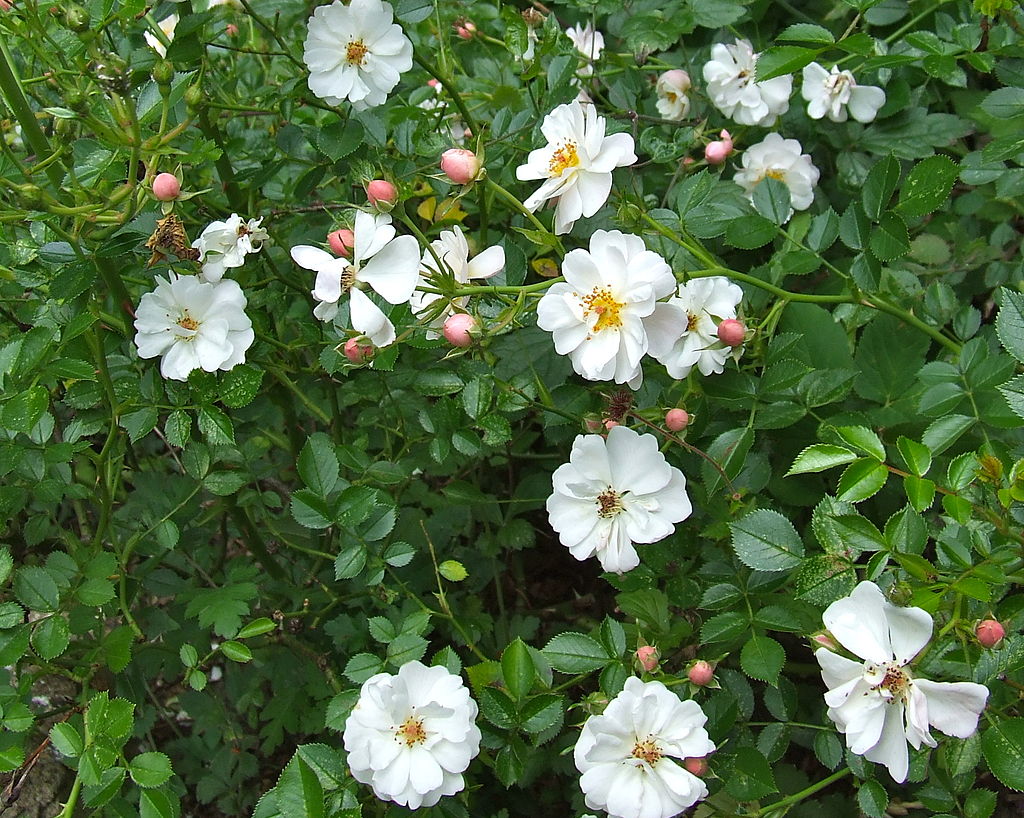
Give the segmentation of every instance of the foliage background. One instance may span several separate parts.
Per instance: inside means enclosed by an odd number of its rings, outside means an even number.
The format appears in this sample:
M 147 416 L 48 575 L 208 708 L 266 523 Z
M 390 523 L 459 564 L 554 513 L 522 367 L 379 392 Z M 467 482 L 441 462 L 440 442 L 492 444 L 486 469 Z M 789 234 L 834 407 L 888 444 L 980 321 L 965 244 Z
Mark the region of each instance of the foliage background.
M 1 555 L 0 662 L 11 674 L 0 692 L 0 767 L 27 793 L 44 736 L 73 772 L 59 800 L 83 815 L 395 815 L 347 777 L 339 732 L 361 681 L 417 657 L 464 671 L 480 704 L 485 749 L 469 773 L 469 791 L 430 812 L 503 816 L 583 811 L 570 752 L 580 722 L 622 687 L 639 644 L 659 647 L 662 677 L 702 703 L 714 742 L 709 815 L 949 813 L 977 818 L 1014 809 L 1023 781 L 1021 542 L 1024 305 L 1020 257 L 1024 84 L 1020 7 L 1012 3 L 657 0 L 552 3 L 532 61 L 521 61 L 528 35 L 519 4 L 398 1 L 395 14 L 416 47 L 417 63 L 381 109 L 331 109 L 309 94 L 301 53 L 309 4 L 242 0 L 240 7 L 105 0 L 51 7 L 21 0 L 0 15 L 5 138 L 0 158 Z M 539 144 L 542 115 L 576 95 L 577 54 L 562 28 L 592 20 L 609 41 L 588 88 L 613 129 L 633 132 L 641 163 L 618 174 L 611 202 L 561 241 L 568 250 L 600 228 L 640 233 L 680 277 L 726 273 L 743 286 L 751 340 L 740 363 L 721 376 L 674 381 L 653 364 L 627 410 L 614 385 L 582 382 L 535 324 L 532 308 L 563 248 L 488 182 L 458 190 L 435 170 L 457 108 L 492 181 L 524 199 L 513 170 Z M 308 276 L 289 261 L 289 247 L 319 241 L 364 200 L 363 183 L 384 176 L 400 186 L 399 218 L 431 238 L 458 221 L 480 249 L 500 240 L 508 267 L 472 304 L 488 331 L 465 355 L 426 338 L 405 306 L 391 312 L 404 340 L 357 368 L 338 353 L 339 338 L 312 319 Z M 930 678 L 975 679 L 993 691 L 980 734 L 913 757 L 910 783 L 899 787 L 844 747 L 824 713 L 820 677 L 803 636 L 820 628 L 820 611 L 861 579 L 877 579 L 896 598 L 935 613 L 938 636 L 919 667 Z M 176 205 L 191 236 L 232 212 L 263 219 L 274 241 L 236 272 L 258 335 L 243 367 L 172 383 L 134 353 L 130 309 L 174 260 L 147 267 L 147 240 L 161 211 L 147 190 L 155 172 L 178 170 L 193 197 Z M 760 76 L 796 71 L 809 60 L 836 61 L 886 90 L 888 101 L 873 124 L 811 122 L 797 94 L 778 128 L 809 151 L 823 174 L 812 209 L 781 225 L 786 189 L 768 180 L 750 204 L 724 168 L 681 164 L 728 124 L 699 93 L 710 44 L 740 35 L 763 51 Z M 695 512 L 670 538 L 642 549 L 642 567 L 620 578 L 571 559 L 548 526 L 542 505 L 583 419 L 617 414 L 639 430 L 662 435 L 669 460 L 684 470 Z M 691 118 L 676 124 L 658 119 L 651 85 L 659 71 L 682 66 L 696 82 Z M 142 41 L 143 30 L 173 11 L 182 16 L 164 62 Z M 987 652 L 973 638 L 974 621 L 992 616 L 1007 623 L 1008 639 Z M 689 688 L 685 668 L 696 657 L 719 661 L 716 689 Z M 666 407 L 692 413 L 684 440 L 660 429 Z M 52 676 L 70 680 L 68 692 L 40 700 L 39 685 Z M 441 80 L 446 108 L 424 108 L 430 77 Z M 479 30 L 469 42 L 456 37 L 452 23 L 468 14 Z M 765 129 L 731 127 L 739 147 L 759 141 Z

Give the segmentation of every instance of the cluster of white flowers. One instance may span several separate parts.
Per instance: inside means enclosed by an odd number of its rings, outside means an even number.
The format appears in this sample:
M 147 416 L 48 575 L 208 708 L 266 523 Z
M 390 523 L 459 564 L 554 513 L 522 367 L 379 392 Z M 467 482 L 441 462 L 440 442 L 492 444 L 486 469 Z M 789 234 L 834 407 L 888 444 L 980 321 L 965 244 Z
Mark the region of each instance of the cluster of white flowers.
M 672 377 L 684 378 L 695 365 L 706 375 L 722 372 L 727 358 L 739 354 L 739 348 L 726 345 L 717 337 L 720 322 L 737 317 L 736 309 L 743 295 L 739 287 L 722 277 L 699 278 L 678 287 L 670 268 L 661 256 L 647 249 L 641 237 L 614 231 L 597 230 L 591 237 L 589 250 L 578 248 L 567 253 L 561 267 L 564 280 L 550 287 L 537 305 L 538 326 L 552 333 L 556 351 L 570 357 L 575 371 L 588 380 L 611 380 L 638 388 L 643 379 L 642 358 L 647 353 L 666 366 Z
M 202 277 L 212 283 L 219 282 L 223 277 L 226 269 L 242 267 L 247 254 L 258 253 L 269 236 L 266 230 L 261 227 L 262 218 L 245 220 L 233 212 L 226 221 L 215 221 L 208 225 L 191 246 L 200 252 L 199 260 L 202 266 Z
M 744 40 L 737 40 L 733 45 L 717 44 L 712 48 L 710 61 L 704 65 L 703 72 L 710 100 L 721 113 L 740 124 L 755 126 L 772 126 L 780 115 L 789 109 L 789 99 L 792 88 L 792 78 L 788 75 L 761 82 L 755 82 L 757 56 L 750 43 Z
M 931 615 L 917 607 L 899 608 L 888 601 L 875 583 L 862 581 L 849 596 L 832 603 L 823 614 L 824 624 L 835 641 L 863 661 L 854 661 L 821 646 L 815 652 L 828 693 L 824 694 L 829 716 L 845 736 L 849 751 L 886 766 L 894 781 L 901 783 L 907 778 L 909 762 L 908 743 L 915 748 L 937 746 L 929 730 L 930 726 L 957 738 L 967 738 L 975 732 L 989 692 L 985 686 L 971 682 L 940 683 L 914 676 L 907 666 L 931 639 L 933 624 Z
M 553 473 L 553 491 L 546 503 L 550 524 L 574 558 L 581 561 L 596 555 L 604 570 L 621 574 L 638 566 L 640 561 L 633 544 L 649 544 L 663 539 L 674 532 L 675 524 L 687 518 L 693 510 L 686 491 L 686 480 L 681 471 L 669 465 L 659 450 L 657 440 L 652 434 L 641 435 L 628 427 L 619 425 L 612 428 L 607 435 L 578 435 L 574 441 L 568 463 L 562 465 Z

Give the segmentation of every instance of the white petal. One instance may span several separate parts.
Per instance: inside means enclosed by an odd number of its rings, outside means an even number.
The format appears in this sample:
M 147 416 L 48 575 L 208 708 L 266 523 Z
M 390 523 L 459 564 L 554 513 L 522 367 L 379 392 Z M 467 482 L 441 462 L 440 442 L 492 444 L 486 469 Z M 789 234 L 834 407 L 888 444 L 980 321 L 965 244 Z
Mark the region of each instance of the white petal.
M 894 703 L 885 707 L 885 719 L 879 742 L 873 747 L 864 753 L 865 759 L 884 764 L 895 782 L 902 783 L 906 780 L 909 766 L 909 753 L 903 725 L 903 703 Z
M 379 307 L 375 304 L 359 288 L 354 288 L 350 294 L 350 315 L 353 328 L 368 337 L 375 346 L 382 347 L 387 346 L 394 342 L 396 338 L 395 328 L 392 323 Z
M 356 279 L 365 282 L 390 303 L 397 304 L 407 301 L 415 290 L 419 276 L 420 251 L 417 240 L 411 236 L 403 236 L 394 239 L 382 248 L 361 268 Z
M 892 661 L 893 656 L 885 610 L 887 602 L 878 586 L 870 582 L 861 582 L 850 595 L 831 604 L 823 614 L 824 624 L 842 646 L 861 658 L 880 665 Z
M 989 693 L 988 687 L 970 682 L 941 683 L 923 679 L 916 679 L 913 683 L 924 695 L 927 701 L 928 720 L 931 725 L 948 735 L 960 738 L 966 738 L 976 733 L 979 716 L 985 707 Z

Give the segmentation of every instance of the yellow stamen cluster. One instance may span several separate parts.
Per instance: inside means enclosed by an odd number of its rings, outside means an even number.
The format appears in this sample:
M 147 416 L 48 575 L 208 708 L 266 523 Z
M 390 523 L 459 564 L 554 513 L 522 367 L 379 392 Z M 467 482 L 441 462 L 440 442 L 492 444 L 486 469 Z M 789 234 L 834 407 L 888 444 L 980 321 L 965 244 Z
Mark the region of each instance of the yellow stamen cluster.
M 585 314 L 595 313 L 598 317 L 592 331 L 599 331 L 609 328 L 619 328 L 622 323 L 620 313 L 625 305 L 621 302 L 617 301 L 609 288 L 603 288 L 595 287 L 592 292 L 581 299 Z
M 362 40 L 355 40 L 348 44 L 346 52 L 346 62 L 353 66 L 362 67 L 369 50 Z
M 178 325 L 185 329 L 193 331 L 197 330 L 200 325 L 198 321 L 193 318 L 186 312 L 178 321 Z
M 576 143 L 569 141 L 557 148 L 553 153 L 549 163 L 549 177 L 556 177 L 560 176 L 569 168 L 577 167 L 580 163 Z
M 643 741 L 638 740 L 635 744 L 631 756 L 646 763 L 653 766 L 659 761 L 662 756 L 654 741 L 649 737 Z
M 396 731 L 396 739 L 404 743 L 410 748 L 425 741 L 427 737 L 426 732 L 423 727 L 422 721 L 410 716 Z
M 597 496 L 598 512 L 598 516 L 604 518 L 610 518 L 621 512 L 623 508 L 620 495 L 612 489 L 609 488 Z

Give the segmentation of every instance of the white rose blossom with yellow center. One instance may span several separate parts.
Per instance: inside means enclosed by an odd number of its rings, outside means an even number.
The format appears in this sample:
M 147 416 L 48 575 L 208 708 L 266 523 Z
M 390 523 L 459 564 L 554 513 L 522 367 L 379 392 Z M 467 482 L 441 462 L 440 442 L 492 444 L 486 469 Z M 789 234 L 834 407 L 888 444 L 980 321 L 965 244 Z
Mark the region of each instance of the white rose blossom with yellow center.
M 985 686 L 971 682 L 942 683 L 916 677 L 907 665 L 922 651 L 931 638 L 933 623 L 931 615 L 919 607 L 901 608 L 889 602 L 875 583 L 861 582 L 850 595 L 831 604 L 823 614 L 824 625 L 838 643 L 863 661 L 854 661 L 822 647 L 815 652 L 828 693 L 824 694 L 829 716 L 844 735 L 851 752 L 886 766 L 894 781 L 901 783 L 907 779 L 909 764 L 908 743 L 915 748 L 937 745 L 928 728 L 932 727 L 963 740 L 974 733 L 990 692 Z
M 575 747 L 574 759 L 581 776 L 580 783 L 587 807 L 604 810 L 611 818 L 671 818 L 708 796 L 708 789 L 702 780 L 685 769 L 683 763 L 686 758 L 701 758 L 716 750 L 704 727 L 708 717 L 694 700 L 682 701 L 662 683 L 630 677 L 602 714 L 588 718 Z
M 545 147 L 531 151 L 525 163 L 515 170 L 518 180 L 544 180 L 542 184 L 523 204 L 532 212 L 551 199 L 557 199 L 553 231 L 557 234 L 567 233 L 578 218 L 593 216 L 607 201 L 612 185 L 612 172 L 614 168 L 631 165 L 637 161 L 633 139 L 629 134 L 619 133 L 606 136 L 606 122 L 593 105 L 575 101 L 559 106 L 544 118 L 540 131 L 549 142 Z
M 829 72 L 819 64 L 813 62 L 803 68 L 802 96 L 808 102 L 807 113 L 810 118 L 818 120 L 825 117 L 836 122 L 845 122 L 851 115 L 857 122 L 866 123 L 873 121 L 886 99 L 885 92 L 877 86 L 859 85 L 849 70 L 840 71 L 836 65 Z
M 651 434 L 642 435 L 622 425 L 611 428 L 606 438 L 600 435 L 578 435 L 574 441 L 568 463 L 561 465 L 552 475 L 553 492 L 545 502 L 550 524 L 574 558 L 581 561 L 597 555 L 603 570 L 621 574 L 638 566 L 640 561 L 634 543 L 649 544 L 665 538 L 674 532 L 675 524 L 687 518 L 693 510 L 686 492 L 686 479 L 680 470 L 670 465 L 658 449 L 658 440 Z
M 416 288 L 420 258 L 418 241 L 412 236 L 397 237 L 389 214 L 375 214 L 359 211 L 354 219 L 352 258 L 336 257 L 317 247 L 302 245 L 291 248 L 291 257 L 298 265 L 317 274 L 311 295 L 319 302 L 314 310 L 315 317 L 325 322 L 333 322 L 337 316 L 342 298 L 348 294 L 352 327 L 369 338 L 375 346 L 382 347 L 393 343 L 396 338 L 394 325 L 381 309 L 361 289 L 367 285 L 389 303 L 396 305 L 408 301 Z
M 813 164 L 810 155 L 803 153 L 801 144 L 796 139 L 785 139 L 777 133 L 769 133 L 761 142 L 751 146 L 744 152 L 741 160 L 743 169 L 735 174 L 733 180 L 751 196 L 755 187 L 767 176 L 781 181 L 790 189 L 791 210 L 804 210 L 810 207 L 814 197 L 814 189 L 821 174 Z
M 478 708 L 460 677 L 439 666 L 428 667 L 416 660 L 402 665 L 397 674 L 378 673 L 363 683 L 358 701 L 346 722 L 343 739 L 353 777 L 359 782 L 370 785 L 378 798 L 395 802 L 412 810 L 433 806 L 444 796 L 454 795 L 465 787 L 463 774 L 479 751 L 481 733 L 475 724 Z
M 648 352 L 648 341 L 643 319 L 653 313 L 656 300 L 674 292 L 676 284 L 670 268 L 661 256 L 647 249 L 641 237 L 614 231 L 597 230 L 591 237 L 589 250 L 578 248 L 565 255 L 561 270 L 565 281 L 552 285 L 538 303 L 538 327 L 551 332 L 557 353 L 570 356 L 574 370 L 587 380 L 612 380 L 638 388 L 642 380 L 641 358 Z
M 709 98 L 719 111 L 739 124 L 768 127 L 773 126 L 778 117 L 788 111 L 790 94 L 792 89 L 792 77 L 787 75 L 760 82 L 755 82 L 757 56 L 748 40 L 738 40 L 733 45 L 717 44 L 712 48 L 710 61 L 704 65 L 703 72 Z
M 226 270 L 241 267 L 247 255 L 260 252 L 264 242 L 270 238 L 267 230 L 261 226 L 262 218 L 245 220 L 234 212 L 227 220 L 211 222 L 192 244 L 193 249 L 199 249 L 203 278 L 212 283 L 220 282 Z
M 354 0 L 348 5 L 336 0 L 332 3 L 316 8 L 309 20 L 303 59 L 310 72 L 308 84 L 311 91 L 330 105 L 340 105 L 346 98 L 357 112 L 381 105 L 398 83 L 401 74 L 411 70 L 413 47 L 399 25 L 393 22 L 394 13 L 391 5 L 381 0 Z

